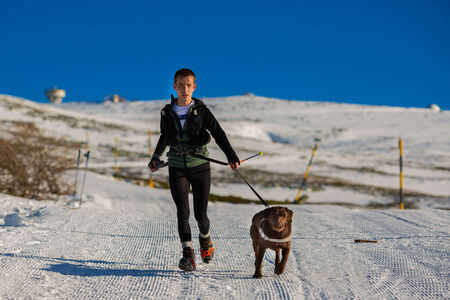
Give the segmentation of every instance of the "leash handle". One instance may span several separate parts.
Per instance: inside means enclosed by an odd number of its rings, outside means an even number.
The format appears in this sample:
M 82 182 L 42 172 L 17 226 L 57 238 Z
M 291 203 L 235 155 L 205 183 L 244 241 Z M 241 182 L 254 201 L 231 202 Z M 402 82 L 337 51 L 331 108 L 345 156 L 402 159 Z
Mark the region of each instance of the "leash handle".
M 215 163 L 222 165 L 228 165 L 228 163 L 221 161 L 210 158 L 202 155 L 193 153 L 192 155 L 191 153 L 192 156 L 205 160 Z
M 258 156 L 261 155 L 262 157 L 263 153 L 261 152 L 258 153 L 247 158 L 240 161 L 240 163 L 244 162 L 248 160 Z

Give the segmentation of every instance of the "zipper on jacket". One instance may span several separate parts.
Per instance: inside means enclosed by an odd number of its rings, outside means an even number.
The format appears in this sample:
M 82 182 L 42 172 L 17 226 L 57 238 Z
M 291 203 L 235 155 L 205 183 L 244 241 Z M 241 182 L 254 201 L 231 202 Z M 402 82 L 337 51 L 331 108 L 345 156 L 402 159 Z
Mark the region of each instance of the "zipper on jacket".
M 184 132 L 184 127 L 186 127 L 188 136 L 189 136 L 189 128 L 188 128 L 191 115 L 192 111 L 197 105 L 197 104 L 195 101 L 193 106 L 189 109 L 183 128 L 181 128 L 181 137 L 183 142 L 182 141 L 182 146 L 183 152 L 185 151 L 184 148 L 184 142 L 183 138 Z M 187 168 L 186 156 L 184 153 L 183 155 L 185 166 L 186 170 Z M 180 127 L 181 127 L 181 122 L 177 116 Z M 192 101 L 194 101 L 193 99 Z
M 169 112 L 171 115 L 176 121 L 176 123 L 179 129 L 180 134 L 181 146 L 183 154 L 182 153 L 185 167 L 187 170 L 187 164 L 185 151 L 184 147 L 184 143 L 185 143 L 183 138 L 184 132 L 184 127 L 186 127 L 188 129 L 189 122 L 188 122 L 190 118 L 192 110 L 194 109 L 194 107 L 198 106 L 198 104 L 194 102 L 194 105 L 190 108 L 188 113 L 186 117 L 185 123 L 183 127 L 181 126 L 181 122 L 177 115 L 172 111 L 172 106 L 170 106 L 169 111 Z
M 172 111 L 172 105 L 169 110 L 169 112 L 175 120 L 178 127 L 178 131 L 180 134 L 180 141 L 183 154 L 182 153 L 185 168 L 187 168 L 187 164 L 185 152 L 184 145 L 184 141 L 183 136 L 184 130 L 181 125 L 181 122 L 177 115 Z

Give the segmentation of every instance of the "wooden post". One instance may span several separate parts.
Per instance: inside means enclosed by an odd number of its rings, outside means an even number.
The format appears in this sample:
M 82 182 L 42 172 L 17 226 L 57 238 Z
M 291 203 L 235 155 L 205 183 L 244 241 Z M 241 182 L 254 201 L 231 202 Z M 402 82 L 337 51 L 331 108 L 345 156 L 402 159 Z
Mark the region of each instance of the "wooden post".
M 86 131 L 86 142 L 85 147 L 86 151 L 89 151 L 89 133 L 90 132 Z
M 151 137 L 151 130 L 149 130 L 147 131 L 148 141 L 148 154 L 151 160 L 152 154 Z M 154 188 L 154 184 L 152 172 L 150 170 L 149 186 L 150 188 Z
M 399 159 L 400 173 L 400 187 L 399 191 L 400 205 L 400 209 L 402 210 L 404 209 L 403 192 L 403 142 L 401 138 L 399 138 L 399 147 L 400 155 Z
M 298 204 L 300 201 L 300 200 L 304 186 L 305 186 L 307 178 L 309 174 L 310 168 L 312 164 L 313 159 L 318 148 L 318 143 L 316 143 L 313 149 L 313 151 L 309 162 L 300 187 L 296 198 L 295 200 Z
M 114 173 L 117 173 L 118 171 L 118 139 L 116 138 L 113 140 L 115 141 L 114 156 L 115 158 Z

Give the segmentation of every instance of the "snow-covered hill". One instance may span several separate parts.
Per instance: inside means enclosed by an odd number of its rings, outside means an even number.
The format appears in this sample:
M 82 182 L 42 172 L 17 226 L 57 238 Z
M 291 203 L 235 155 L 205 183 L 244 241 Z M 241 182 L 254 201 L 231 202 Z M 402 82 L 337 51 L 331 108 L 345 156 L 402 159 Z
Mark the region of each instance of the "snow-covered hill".
M 315 142 L 319 141 L 319 149 L 312 165 L 309 186 L 305 193 L 309 196 L 308 203 L 345 203 L 357 206 L 393 205 L 398 199 L 399 175 L 399 161 L 398 138 L 402 137 L 404 145 L 404 169 L 406 202 L 413 207 L 450 207 L 450 111 L 437 112 L 429 109 L 368 106 L 318 102 L 291 101 L 259 97 L 250 95 L 224 98 L 210 98 L 204 99 L 221 123 L 241 159 L 262 151 L 265 156 L 246 162 L 242 170 L 267 199 L 281 201 L 294 200 Z M 70 140 L 82 142 L 88 138 L 92 156 L 92 167 L 103 173 L 112 172 L 114 161 L 113 150 L 116 137 L 120 154 L 118 159 L 121 172 L 128 175 L 132 173 L 137 178 L 146 178 L 150 175 L 145 167 L 148 161 L 147 130 L 152 130 L 152 144 L 156 146 L 159 130 L 159 115 L 161 107 L 169 100 L 147 101 L 113 104 L 68 103 L 58 106 L 39 104 L 14 97 L 0 95 L 0 115 L 3 125 L 12 120 L 35 122 L 52 136 L 65 136 Z M 243 185 L 239 178 L 222 167 L 214 165 L 215 173 L 212 193 L 222 197 L 229 195 L 250 199 L 255 199 L 251 191 Z M 223 154 L 212 141 L 209 147 L 213 158 L 224 159 Z M 155 173 L 155 179 L 166 181 L 167 170 Z
M 67 209 L 64 198 L 60 202 L 27 200 L 0 194 L 0 299 L 84 298 L 105 299 L 141 298 L 158 299 L 187 298 L 213 299 L 224 298 L 251 299 L 363 299 L 372 298 L 395 299 L 445 299 L 450 297 L 448 281 L 449 276 L 450 222 L 449 211 L 437 208 L 450 208 L 450 113 L 428 110 L 280 100 L 251 96 L 204 99 L 220 121 L 241 158 L 262 151 L 265 155 L 242 164 L 240 170 L 264 198 L 281 201 L 295 197 L 315 141 L 319 140 L 319 148 L 311 169 L 310 184 L 306 192 L 309 198 L 305 205 L 288 205 L 294 212 L 292 251 L 284 275 L 278 276 L 273 273 L 274 253 L 268 250 L 263 263 L 263 279 L 252 279 L 254 258 L 249 233 L 251 218 L 264 206 L 211 202 L 209 208 L 212 235 L 217 255 L 210 265 L 199 263 L 196 273 L 183 273 L 176 268 L 181 251 L 176 230 L 175 208 L 168 189 L 152 189 L 129 182 L 148 178 L 147 130 L 153 131 L 152 144 L 156 145 L 159 128 L 159 111 L 167 100 L 111 104 L 68 103 L 60 106 L 45 105 L 10 96 L 0 95 L 0 135 L 5 135 L 14 122 L 33 122 L 48 134 L 57 137 L 65 136 L 70 141 L 85 142 L 87 131 L 92 158 L 85 189 L 85 201 L 79 210 Z M 251 199 L 257 199 L 230 169 L 214 165 L 212 194 L 224 200 L 230 195 Z M 397 201 L 398 175 L 398 136 L 404 139 L 406 200 L 421 208 L 412 210 L 384 209 L 360 209 Z M 112 178 L 114 137 L 119 140 L 119 173 L 129 180 Z M 16 214 L 24 221 L 22 226 L 3 226 L 5 214 Z M 220 159 L 225 157 L 212 141 L 210 148 L 211 156 Z M 378 240 L 377 244 L 354 244 L 356 238 Z M 166 181 L 167 169 L 154 174 L 154 180 Z M 199 261 L 198 242 L 193 240 Z M 73 173 L 68 172 L 67 179 L 73 181 Z M 199 230 L 193 225 L 194 237 Z

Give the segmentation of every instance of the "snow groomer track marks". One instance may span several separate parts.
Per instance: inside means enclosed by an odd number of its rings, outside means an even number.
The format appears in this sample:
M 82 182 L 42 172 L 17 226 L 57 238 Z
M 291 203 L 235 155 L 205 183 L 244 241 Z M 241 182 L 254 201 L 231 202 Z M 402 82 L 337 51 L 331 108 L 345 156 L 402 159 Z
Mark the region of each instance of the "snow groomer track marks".
M 37 214 L 30 214 L 22 227 L 0 227 L 0 299 L 39 298 L 116 299 L 142 298 L 157 299 L 186 298 L 214 299 L 223 298 L 248 299 L 336 299 L 346 298 L 427 299 L 449 298 L 449 271 L 448 262 L 449 234 L 444 230 L 449 227 L 448 212 L 439 210 L 389 211 L 353 210 L 329 206 L 289 206 L 294 212 L 292 248 L 285 272 L 280 276 L 273 274 L 275 256 L 273 251 L 267 250 L 263 264 L 263 279 L 253 279 L 254 257 L 249 231 L 252 216 L 265 207 L 261 205 L 238 205 L 219 203 L 210 203 L 211 232 L 217 255 L 209 265 L 201 262 L 197 237 L 198 230 L 192 217 L 193 241 L 198 267 L 196 272 L 183 272 L 176 268 L 182 252 L 178 239 L 175 212 L 168 190 L 152 190 L 125 183 L 112 181 L 100 176 L 88 173 L 86 192 L 89 200 L 78 210 L 67 209 L 61 203 L 49 204 Z M 354 244 L 356 238 L 379 240 L 376 244 Z M 106 198 L 110 203 L 108 210 L 102 205 Z M 101 188 L 101 195 L 95 194 Z

